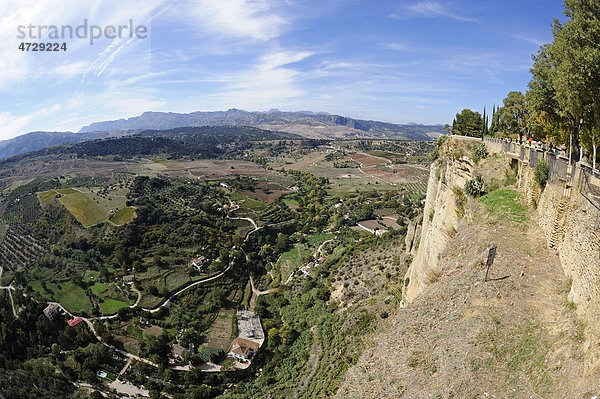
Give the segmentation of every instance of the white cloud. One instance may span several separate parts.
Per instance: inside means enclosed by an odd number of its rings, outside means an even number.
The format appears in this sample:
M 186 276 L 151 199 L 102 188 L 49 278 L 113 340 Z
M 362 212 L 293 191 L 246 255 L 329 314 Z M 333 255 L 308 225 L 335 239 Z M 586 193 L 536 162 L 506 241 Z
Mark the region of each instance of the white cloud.
M 88 65 L 88 62 L 84 61 L 78 61 L 76 62 L 68 63 L 64 63 L 57 66 L 52 70 L 52 72 L 66 77 L 71 78 L 78 75 L 82 73 Z
M 410 46 L 404 44 L 398 43 L 386 43 L 385 42 L 384 47 L 390 50 L 406 52 L 415 50 L 414 49 L 414 48 Z
M 223 91 L 214 95 L 214 98 L 221 98 L 225 104 L 229 104 L 244 108 L 255 109 L 285 105 L 289 100 L 297 98 L 305 94 L 304 89 L 300 88 L 298 80 L 305 75 L 301 72 L 288 65 L 300 61 L 317 54 L 309 51 L 294 52 L 290 51 L 283 51 L 270 53 L 260 57 L 255 65 L 248 69 L 230 74 L 225 74 L 219 78 L 225 82 Z
M 271 70 L 276 68 L 294 63 L 299 62 L 307 58 L 316 54 L 317 53 L 306 51 L 297 52 L 287 51 L 282 51 L 269 54 L 261 57 L 260 60 L 259 69 L 264 70 Z
M 33 121 L 37 119 L 46 117 L 55 113 L 61 109 L 60 105 L 56 104 L 50 107 L 44 108 L 32 113 L 21 115 L 14 115 L 8 112 L 0 112 L 0 140 L 4 140 L 12 138 L 24 133 L 24 129 Z
M 225 37 L 244 38 L 261 41 L 267 41 L 279 36 L 287 23 L 284 18 L 274 13 L 276 2 L 271 0 L 197 0 L 185 4 L 191 18 L 196 20 L 197 27 Z
M 476 19 L 464 16 L 450 9 L 445 5 L 438 1 L 426 0 L 406 6 L 402 11 L 402 13 L 394 13 L 389 16 L 393 18 L 402 19 L 412 17 L 435 18 L 447 18 L 465 22 L 478 22 Z

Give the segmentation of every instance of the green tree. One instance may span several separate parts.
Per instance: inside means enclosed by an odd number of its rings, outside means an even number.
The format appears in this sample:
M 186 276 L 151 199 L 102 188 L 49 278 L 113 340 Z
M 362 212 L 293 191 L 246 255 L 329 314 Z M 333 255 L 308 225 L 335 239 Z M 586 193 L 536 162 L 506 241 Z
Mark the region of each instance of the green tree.
M 482 133 L 483 119 L 480 113 L 469 109 L 463 109 L 461 113 L 457 113 L 455 118 L 453 121 L 452 133 L 458 135 L 468 136 L 473 137 L 481 137 Z
M 527 113 L 525 97 L 521 92 L 515 91 L 511 91 L 503 101 L 503 107 L 501 108 L 500 121 L 500 130 L 506 138 L 507 137 L 513 135 L 518 135 L 519 141 L 523 141 L 523 135 L 526 134 L 526 127 Z

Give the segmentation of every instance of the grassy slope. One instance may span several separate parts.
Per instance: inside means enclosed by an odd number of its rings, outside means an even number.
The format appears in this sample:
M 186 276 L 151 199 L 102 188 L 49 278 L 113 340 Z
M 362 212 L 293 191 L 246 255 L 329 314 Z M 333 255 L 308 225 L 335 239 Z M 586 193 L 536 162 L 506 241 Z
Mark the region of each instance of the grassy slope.
M 116 225 L 119 226 L 123 225 L 132 221 L 135 215 L 135 208 L 128 206 L 121 209 L 111 216 L 109 220 Z

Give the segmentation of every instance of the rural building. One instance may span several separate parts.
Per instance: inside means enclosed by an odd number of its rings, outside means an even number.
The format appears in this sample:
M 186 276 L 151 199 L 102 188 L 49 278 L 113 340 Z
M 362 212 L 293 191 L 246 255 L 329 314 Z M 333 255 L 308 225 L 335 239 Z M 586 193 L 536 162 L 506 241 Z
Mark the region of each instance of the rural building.
M 208 259 L 207 258 L 203 256 L 199 256 L 191 261 L 191 265 L 198 271 L 201 271 L 202 266 L 206 263 L 207 263 Z
M 325 262 L 326 258 L 327 257 L 322 257 L 324 256 L 320 257 L 317 260 L 318 263 L 321 264 Z
M 67 321 L 68 325 L 71 327 L 76 328 L 80 328 L 83 324 L 82 325 L 83 320 L 81 317 L 77 317 Z
M 127 284 L 132 283 L 134 279 L 134 275 L 127 275 L 123 277 L 123 282 Z
M 59 310 L 59 306 L 56 304 L 49 304 L 44 310 L 43 312 L 45 316 L 51 320 L 53 319 L 55 313 Z
M 254 342 L 243 338 L 237 338 L 233 339 L 232 348 L 228 355 L 242 362 L 246 362 L 250 361 L 260 346 L 258 342 Z
M 363 220 L 365 221 L 358 222 L 357 225 L 360 228 L 366 231 L 377 236 L 382 236 L 386 231 L 387 233 L 387 229 L 380 224 L 377 220 Z
M 182 362 L 184 359 L 184 355 L 188 352 L 185 348 L 178 344 L 174 344 L 171 349 L 171 355 L 173 359 L 177 362 Z

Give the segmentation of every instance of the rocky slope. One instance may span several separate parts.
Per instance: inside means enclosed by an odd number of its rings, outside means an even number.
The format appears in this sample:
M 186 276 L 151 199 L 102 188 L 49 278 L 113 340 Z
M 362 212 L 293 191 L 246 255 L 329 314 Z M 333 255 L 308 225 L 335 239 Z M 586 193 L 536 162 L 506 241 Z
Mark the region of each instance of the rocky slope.
M 385 329 L 378 332 L 355 366 L 348 371 L 338 392 L 337 397 L 476 398 L 592 398 L 600 393 L 600 374 L 596 359 L 597 300 L 599 265 L 593 258 L 589 219 L 591 210 L 581 206 L 579 195 L 567 201 L 550 185 L 543 192 L 533 186 L 531 168 L 521 165 L 518 183 L 503 191 L 514 196 L 492 196 L 480 201 L 470 198 L 462 200 L 458 188 L 463 187 L 464 181 L 480 173 L 491 186 L 510 182 L 511 160 L 500 153 L 476 164 L 465 158 L 471 145 L 468 140 L 456 138 L 448 141 L 442 152 L 442 160 L 432 167 L 427 196 L 422 233 L 417 254 L 407 274 L 408 283 L 404 292 L 405 306 L 398 310 Z M 485 281 L 488 249 L 495 246 L 497 250 L 495 260 Z M 557 214 L 564 227 L 557 234 Z M 538 206 L 537 211 L 531 206 L 534 195 Z M 560 252 L 548 247 L 551 240 Z

